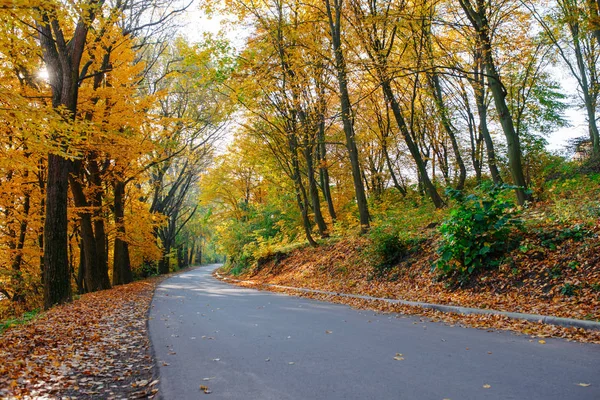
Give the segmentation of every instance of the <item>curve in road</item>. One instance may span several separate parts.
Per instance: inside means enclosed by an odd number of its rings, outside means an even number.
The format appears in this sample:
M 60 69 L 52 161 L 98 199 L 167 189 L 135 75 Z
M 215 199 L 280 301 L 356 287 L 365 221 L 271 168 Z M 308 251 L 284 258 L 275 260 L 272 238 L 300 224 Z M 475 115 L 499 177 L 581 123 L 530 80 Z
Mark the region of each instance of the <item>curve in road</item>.
M 172 277 L 160 284 L 155 293 L 149 318 L 149 330 L 159 370 L 161 398 L 168 400 L 193 399 L 259 399 L 271 400 L 340 399 L 525 399 L 600 400 L 600 346 L 553 339 L 541 341 L 510 333 L 454 327 L 417 318 L 355 310 L 347 306 L 232 286 L 214 279 L 210 274 L 218 265 L 198 268 Z M 206 387 L 207 395 L 200 387 Z

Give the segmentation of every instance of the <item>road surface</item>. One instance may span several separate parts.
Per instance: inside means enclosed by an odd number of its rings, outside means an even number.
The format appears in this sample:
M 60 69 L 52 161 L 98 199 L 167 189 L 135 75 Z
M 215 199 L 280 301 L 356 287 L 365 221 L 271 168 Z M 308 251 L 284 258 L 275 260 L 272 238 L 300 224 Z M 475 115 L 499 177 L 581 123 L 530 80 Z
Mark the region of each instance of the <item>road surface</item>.
M 198 399 L 298 400 L 327 399 L 401 399 L 414 400 L 521 399 L 600 400 L 600 346 L 546 338 L 544 345 L 536 339 L 509 333 L 454 327 L 415 318 L 356 310 L 346 306 L 234 286 L 217 281 L 210 275 L 217 265 L 198 268 L 165 280 L 156 290 L 150 314 L 149 331 L 159 369 L 161 399 L 169 400 Z M 200 389 L 201 385 L 208 388 L 209 394 Z

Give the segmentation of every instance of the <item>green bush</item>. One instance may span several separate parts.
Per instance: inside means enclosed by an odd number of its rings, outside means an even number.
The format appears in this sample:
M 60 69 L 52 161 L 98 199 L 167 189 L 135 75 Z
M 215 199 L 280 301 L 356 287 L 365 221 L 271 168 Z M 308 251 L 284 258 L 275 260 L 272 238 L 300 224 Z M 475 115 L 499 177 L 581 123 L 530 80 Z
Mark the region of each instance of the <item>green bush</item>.
M 389 227 L 381 227 L 373 228 L 370 233 L 371 244 L 368 250 L 369 256 L 373 259 L 374 263 L 373 267 L 376 275 L 382 276 L 395 266 L 402 260 L 417 250 L 421 240 L 413 238 L 406 239 L 401 237 L 397 230 L 388 226 Z
M 561 288 L 560 292 L 561 292 L 562 295 L 569 297 L 573 296 L 578 288 L 578 286 L 571 283 L 565 283 Z
M 488 184 L 483 184 L 477 188 L 476 193 L 466 196 L 456 189 L 447 189 L 446 194 L 457 203 L 451 211 L 448 218 L 440 224 L 439 231 L 442 236 L 441 243 L 437 251 L 440 257 L 434 265 L 443 277 L 450 278 L 458 281 L 461 285 L 466 283 L 473 273 L 485 267 L 493 267 L 499 264 L 498 258 L 516 244 L 509 239 L 514 227 L 520 227 L 521 223 L 517 218 L 519 211 L 512 201 L 508 200 L 508 192 L 515 188 L 506 185 L 500 186 Z

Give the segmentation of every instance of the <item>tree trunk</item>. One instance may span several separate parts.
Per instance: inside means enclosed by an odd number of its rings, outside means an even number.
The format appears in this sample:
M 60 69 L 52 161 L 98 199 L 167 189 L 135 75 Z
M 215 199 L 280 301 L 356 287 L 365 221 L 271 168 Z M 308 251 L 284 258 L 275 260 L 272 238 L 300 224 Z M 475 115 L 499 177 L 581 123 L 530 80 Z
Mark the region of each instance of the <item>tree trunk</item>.
M 390 106 L 398 126 L 403 136 L 415 163 L 416 163 L 420 179 L 428 195 L 437 209 L 444 207 L 444 203 L 430 179 L 420 152 L 416 144 L 413 140 L 411 136 L 397 101 L 392 90 L 389 80 L 382 80 L 381 85 L 384 95 Z
M 585 61 L 580 42 L 579 35 L 579 28 L 578 24 L 569 24 L 573 38 L 574 49 L 580 76 L 580 84 L 588 119 L 590 139 L 592 144 L 592 159 L 600 159 L 600 137 L 596 119 L 596 101 L 591 92 L 586 71 Z
M 328 207 L 328 211 L 333 223 L 335 223 L 337 216 L 335 210 L 331 193 L 330 182 L 327 163 L 327 152 L 325 140 L 325 124 L 324 117 L 321 115 L 321 121 L 319 125 L 318 136 L 318 142 L 316 149 L 317 159 L 319 163 L 319 172 L 322 191 Z
M 116 181 L 114 188 L 114 213 L 116 229 L 116 233 L 114 246 L 113 263 L 113 285 L 126 284 L 133 281 L 133 276 L 131 268 L 130 258 L 128 248 L 128 243 L 125 241 L 126 231 L 124 224 L 125 185 L 124 181 Z
M 487 76 L 488 84 L 493 97 L 499 119 L 506 138 L 508 150 L 509 165 L 517 197 L 518 204 L 523 205 L 526 201 L 531 200 L 531 196 L 528 192 L 522 166 L 520 140 L 515 130 L 513 120 L 505 100 L 506 94 L 493 58 L 492 47 L 490 35 L 490 28 L 486 14 L 486 6 L 484 0 L 477 0 L 477 11 L 473 8 L 469 0 L 459 0 L 462 8 L 469 19 L 476 32 L 482 50 L 483 62 Z
M 68 252 L 68 229 L 67 208 L 70 161 L 56 154 L 48 154 L 48 179 L 46 197 L 46 214 L 44 228 L 44 308 L 48 309 L 55 304 L 71 301 L 71 295 Z M 51 12 L 41 9 L 41 14 L 37 22 L 37 28 L 44 61 L 48 69 L 50 86 L 52 90 L 52 107 L 57 108 L 64 107 L 70 114 L 68 118 L 74 120 L 76 116 L 79 81 L 80 65 L 87 38 L 88 28 L 95 18 L 94 11 L 89 11 L 79 18 L 73 30 L 71 39 L 66 42 L 64 33 L 56 16 Z M 61 142 L 66 138 L 56 137 Z M 94 0 L 89 3 L 96 4 Z
M 48 176 L 46 192 L 46 209 L 44 231 L 44 308 L 48 309 L 54 305 L 71 301 L 71 290 L 68 260 L 68 225 L 67 214 L 69 161 L 55 154 L 49 154 L 47 172 Z
M 334 0 L 334 11 L 332 9 L 330 0 L 325 0 L 330 29 L 331 40 L 334 53 L 336 74 L 340 93 L 341 113 L 346 142 L 346 146 L 349 156 L 353 180 L 361 227 L 361 232 L 366 233 L 370 227 L 370 218 L 367 200 L 362 179 L 362 174 L 356 142 L 353 124 L 353 113 L 349 94 L 347 86 L 347 77 L 345 61 L 341 41 L 341 0 Z
M 76 282 L 79 294 L 86 293 L 85 280 L 85 252 L 83 242 L 84 241 L 80 240 L 79 248 L 80 252 L 79 257 L 79 264 L 78 273 L 76 278 Z
M 493 182 L 497 185 L 501 185 L 503 182 L 497 166 L 495 151 L 493 141 L 490 134 L 487 123 L 487 107 L 485 103 L 485 98 L 483 82 L 479 83 L 478 82 L 474 84 L 475 98 L 479 120 L 479 131 L 485 143 L 489 169 Z M 479 75 L 483 78 L 483 74 Z
M 390 173 L 392 180 L 394 186 L 403 197 L 406 196 L 407 192 L 406 188 L 402 185 L 400 183 L 398 180 L 393 167 L 386 144 L 385 143 L 382 147 L 383 154 L 385 158 L 386 164 Z
M 28 189 L 24 194 L 23 207 L 23 213 L 24 215 L 21 220 L 19 226 L 19 234 L 15 244 L 10 246 L 15 253 L 11 265 L 11 285 L 14 289 L 12 298 L 11 299 L 13 302 L 24 303 L 26 299 L 25 295 L 23 277 L 21 271 L 21 267 L 23 256 L 23 252 L 28 224 L 29 213 L 30 209 L 30 193 Z M 28 173 L 25 173 L 24 177 L 27 177 Z
M 91 205 L 93 209 L 92 219 L 93 219 L 94 234 L 98 259 L 99 274 L 110 287 L 110 282 L 108 274 L 108 242 L 105 227 L 104 215 L 102 215 L 103 201 L 103 189 L 102 180 L 96 154 L 92 153 L 89 158 L 87 165 L 90 172 L 89 179 L 94 193 L 91 197 Z
M 315 173 L 313 161 L 313 155 L 314 145 L 310 142 L 309 138 L 305 136 L 304 142 L 303 153 L 306 162 L 309 190 L 309 194 L 311 201 L 315 219 L 321 237 L 324 238 L 329 236 L 328 229 L 322 215 L 319 194 L 317 184 L 315 177 Z
M 101 266 L 102 258 L 99 254 L 98 249 L 98 245 L 93 228 L 92 215 L 88 209 L 89 205 L 85 198 L 81 183 L 71 176 L 70 180 L 74 201 L 76 206 L 84 209 L 78 213 L 80 218 L 81 236 L 84 245 L 85 253 L 85 271 L 86 289 L 91 292 L 110 288 L 110 283 L 107 269 Z M 100 247 L 104 248 L 104 242 L 103 240 Z
M 441 119 L 442 125 L 448 137 L 449 137 L 459 170 L 459 178 L 456 187 L 459 190 L 463 190 L 467 174 L 465 165 L 461 155 L 460 150 L 454 129 L 450 120 L 446 106 L 444 102 L 440 81 L 437 72 L 433 72 L 431 76 L 433 97 Z
M 289 147 L 292 154 L 292 167 L 293 179 L 296 192 L 297 203 L 301 213 L 303 226 L 307 240 L 311 246 L 317 246 L 316 242 L 312 236 L 312 232 L 310 220 L 308 214 L 308 200 L 305 188 L 302 181 L 298 159 L 298 146 L 296 138 L 294 134 L 288 134 Z

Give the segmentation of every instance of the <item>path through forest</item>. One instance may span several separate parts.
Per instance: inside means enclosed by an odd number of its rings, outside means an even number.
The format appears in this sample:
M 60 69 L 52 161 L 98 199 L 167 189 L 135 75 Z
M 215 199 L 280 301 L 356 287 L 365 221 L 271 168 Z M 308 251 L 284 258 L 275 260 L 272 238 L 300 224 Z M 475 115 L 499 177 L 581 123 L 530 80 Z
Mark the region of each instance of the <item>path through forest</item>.
M 466 399 L 600 399 L 600 346 L 553 339 L 539 340 L 506 332 L 493 332 L 449 326 L 416 318 L 382 314 L 352 309 L 346 306 L 232 286 L 214 279 L 210 274 L 218 265 L 198 268 L 172 277 L 160 284 L 155 294 L 150 315 L 149 330 L 160 372 L 160 392 L 163 399 L 198 399 L 208 391 L 212 399 Z

